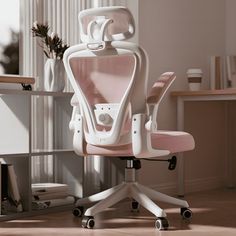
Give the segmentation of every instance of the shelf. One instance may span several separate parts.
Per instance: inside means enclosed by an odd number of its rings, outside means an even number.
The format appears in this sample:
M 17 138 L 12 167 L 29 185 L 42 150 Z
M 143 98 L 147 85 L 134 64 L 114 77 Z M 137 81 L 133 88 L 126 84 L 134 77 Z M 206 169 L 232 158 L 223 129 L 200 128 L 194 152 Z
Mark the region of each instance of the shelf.
M 38 95 L 42 96 L 46 96 L 63 97 L 69 97 L 73 96 L 74 93 L 72 92 L 55 92 L 39 91 L 33 91 L 21 90 L 5 89 L 0 89 L 0 94 L 12 94 L 25 95 L 38 96 Z
M 15 157 L 24 157 L 29 156 L 29 153 L 0 153 L 0 158 Z
M 13 84 L 33 84 L 35 83 L 35 79 L 33 77 L 25 76 L 15 75 L 11 75 L 5 74 L 7 75 L 0 75 L 0 83 Z
M 0 158 L 15 157 L 20 157 L 33 156 L 37 156 L 50 155 L 64 153 L 71 153 L 75 151 L 72 149 L 56 149 L 54 150 L 33 150 L 32 153 L 0 153 Z
M 69 153 L 74 152 L 73 149 L 56 149 L 54 150 L 33 150 L 31 154 L 31 156 L 37 156 L 46 155 L 50 155 L 64 153 Z
M 32 192 L 31 186 L 32 182 L 39 181 L 34 179 L 34 169 L 32 169 L 32 162 L 37 170 L 38 161 L 45 156 L 50 156 L 49 171 L 48 173 L 53 174 L 53 181 L 59 183 L 63 183 L 68 185 L 70 189 L 70 194 L 79 197 L 83 197 L 83 166 L 84 168 L 83 158 L 76 158 L 77 156 L 72 148 L 73 136 L 69 129 L 70 116 L 72 112 L 72 108 L 69 102 L 74 93 L 69 92 L 57 92 L 35 91 L 30 91 L 7 89 L 0 88 L 0 111 L 1 117 L 0 128 L 1 132 L 0 139 L 0 158 L 4 163 L 13 165 L 17 178 L 17 182 L 23 206 L 24 212 L 18 213 L 14 212 L 10 212 L 5 215 L 0 215 L 0 221 L 15 219 L 19 219 L 28 216 L 43 214 L 60 211 L 64 209 L 72 209 L 72 204 L 52 207 L 40 210 L 32 210 Z

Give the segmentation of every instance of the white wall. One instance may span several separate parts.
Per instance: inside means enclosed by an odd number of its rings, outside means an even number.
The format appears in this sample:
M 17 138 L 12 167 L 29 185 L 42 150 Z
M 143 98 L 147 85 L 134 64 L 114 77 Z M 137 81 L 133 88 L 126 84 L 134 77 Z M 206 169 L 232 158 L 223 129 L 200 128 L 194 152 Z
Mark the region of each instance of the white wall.
M 150 81 L 153 82 L 162 72 L 169 71 L 173 71 L 177 74 L 177 79 L 170 90 L 187 90 L 188 86 L 185 73 L 187 69 L 193 67 L 202 68 L 204 74 L 202 88 L 209 89 L 209 59 L 211 55 L 224 55 L 225 51 L 225 1 L 219 0 L 146 0 L 139 3 L 139 42 L 148 53 L 150 61 Z M 208 150 L 207 145 L 200 147 L 197 142 L 196 152 L 189 152 L 186 164 L 186 180 L 189 185 L 194 184 L 198 187 L 201 181 L 208 180 L 209 184 L 217 185 L 216 181 L 220 182 L 223 178 L 224 173 L 218 170 L 222 170 L 222 153 L 224 153 L 224 148 L 218 148 L 216 152 L 213 146 Z M 144 162 L 140 175 L 140 180 L 145 184 L 155 187 L 160 186 L 168 189 L 176 186 L 176 172 L 171 172 L 167 171 L 167 165 L 162 163 Z M 174 99 L 167 95 L 161 107 L 159 114 L 159 128 L 168 129 L 176 129 L 176 104 Z M 195 124 L 197 118 L 200 121 L 205 111 L 208 111 L 207 107 L 194 106 L 188 108 L 188 113 L 197 112 L 194 117 L 190 116 L 186 125 L 186 129 L 194 133 L 197 137 L 205 131 Z M 221 125 L 220 136 L 224 132 L 222 123 L 225 120 L 221 117 L 208 124 L 213 128 L 207 130 L 211 132 Z M 214 104 L 213 114 L 218 115 L 224 108 L 222 104 Z M 219 145 L 222 137 L 209 135 L 209 138 L 213 138 L 215 143 Z M 212 158 L 215 161 L 211 167 Z M 195 190 L 189 187 L 190 192 Z M 212 114 L 207 114 L 210 119 Z M 196 157 L 196 153 L 202 155 Z
M 147 0 L 140 1 L 139 16 L 140 44 L 147 50 L 150 60 L 150 77 L 153 82 L 161 72 L 172 70 L 177 74 L 177 79 L 173 87 L 175 89 L 187 89 L 186 70 L 191 67 L 198 67 L 202 68 L 204 73 L 203 88 L 209 88 L 209 57 L 212 55 L 224 55 L 225 35 L 225 24 L 224 1 L 220 0 Z M 167 112 L 165 107 L 165 111 L 161 113 L 160 121 L 163 127 L 167 122 L 168 126 L 175 127 L 173 112 Z M 167 109 L 171 111 L 172 109 Z
M 226 54 L 229 55 L 236 55 L 236 26 L 235 28 L 236 22 L 236 1 L 234 0 L 226 0 L 226 29 L 225 33 L 226 37 Z

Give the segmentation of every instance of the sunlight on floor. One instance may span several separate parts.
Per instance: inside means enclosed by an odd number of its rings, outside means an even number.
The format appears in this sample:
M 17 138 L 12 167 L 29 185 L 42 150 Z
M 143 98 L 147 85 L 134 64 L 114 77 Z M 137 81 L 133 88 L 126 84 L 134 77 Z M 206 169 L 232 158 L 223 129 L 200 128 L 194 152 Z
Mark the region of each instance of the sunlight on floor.
M 29 219 L 25 220 L 19 220 L 7 221 L 6 224 L 11 224 L 18 223 L 22 224 L 31 223 L 44 223 L 48 221 L 46 220 L 32 220 Z

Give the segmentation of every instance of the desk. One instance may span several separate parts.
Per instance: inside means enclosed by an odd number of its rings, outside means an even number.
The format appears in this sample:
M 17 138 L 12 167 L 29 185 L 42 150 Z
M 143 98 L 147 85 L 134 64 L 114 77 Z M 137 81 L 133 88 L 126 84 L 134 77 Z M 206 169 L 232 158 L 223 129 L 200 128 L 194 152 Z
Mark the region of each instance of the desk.
M 177 98 L 177 126 L 178 130 L 183 131 L 184 129 L 184 108 L 185 102 L 194 101 L 231 101 L 235 100 L 236 102 L 236 89 L 227 89 L 223 90 L 213 90 L 191 91 L 175 91 L 171 93 L 171 96 Z M 178 194 L 179 196 L 183 196 L 185 192 L 184 185 L 184 161 L 183 154 L 179 154 L 178 157 Z M 227 182 L 228 187 L 233 187 L 234 183 L 233 182 L 233 168 L 228 168 L 233 165 L 231 164 L 233 163 L 232 156 L 227 153 L 227 159 L 228 167 L 227 174 L 228 184 Z M 226 108 L 225 112 L 227 116 L 228 113 L 228 107 L 226 104 Z M 228 127 L 226 128 L 229 128 L 229 124 L 227 125 Z

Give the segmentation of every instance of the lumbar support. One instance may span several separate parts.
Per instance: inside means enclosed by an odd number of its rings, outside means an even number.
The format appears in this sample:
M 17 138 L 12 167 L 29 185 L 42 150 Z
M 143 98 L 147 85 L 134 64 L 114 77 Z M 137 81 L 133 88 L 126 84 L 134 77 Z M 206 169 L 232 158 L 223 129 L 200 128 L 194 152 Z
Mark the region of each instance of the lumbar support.
M 108 104 L 103 103 L 105 104 L 96 104 L 95 106 L 95 110 L 94 110 L 96 117 L 97 123 L 101 125 L 108 126 L 112 126 L 114 120 L 117 113 L 118 107 L 119 109 L 119 104 L 112 104 L 106 103 Z

